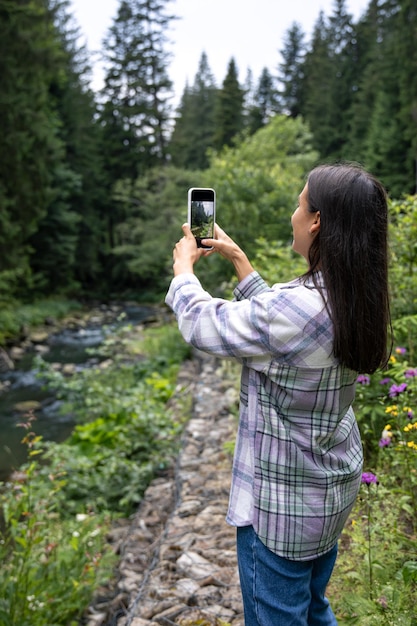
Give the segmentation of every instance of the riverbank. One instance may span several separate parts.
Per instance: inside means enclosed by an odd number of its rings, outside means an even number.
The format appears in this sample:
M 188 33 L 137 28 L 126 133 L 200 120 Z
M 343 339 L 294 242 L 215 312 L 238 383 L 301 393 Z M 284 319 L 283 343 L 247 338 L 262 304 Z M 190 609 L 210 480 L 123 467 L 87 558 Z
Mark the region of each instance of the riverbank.
M 71 433 L 75 424 L 73 415 L 60 413 L 60 403 L 52 392 L 46 388 L 39 372 L 40 364 L 37 357 L 41 357 L 55 372 L 59 372 L 68 378 L 77 371 L 90 368 L 104 368 L 110 363 L 107 359 L 93 352 L 100 346 L 111 331 L 128 325 L 149 324 L 158 319 L 161 314 L 155 306 L 144 306 L 133 303 L 96 304 L 87 309 L 81 309 L 58 319 L 47 318 L 35 328 L 22 328 L 20 339 L 6 348 L 0 348 L 0 439 L 1 443 L 0 468 L 0 480 L 5 481 L 13 470 L 18 470 L 20 465 L 27 460 L 27 448 L 21 443 L 22 432 L 16 427 L 28 411 L 33 411 L 36 418 L 36 432 L 47 441 L 64 441 Z
M 191 417 L 183 433 L 181 449 L 176 465 L 166 477 L 154 480 L 148 488 L 136 514 L 112 530 L 108 539 L 120 556 L 120 562 L 114 579 L 108 588 L 101 590 L 84 623 L 90 626 L 152 626 L 174 624 L 185 626 L 219 626 L 226 623 L 235 626 L 244 626 L 235 550 L 235 530 L 225 523 L 231 472 L 231 454 L 225 450 L 225 443 L 233 441 L 235 436 L 237 396 L 236 388 L 217 360 L 197 352 L 194 358 L 183 366 L 177 383 L 193 395 L 193 408 Z

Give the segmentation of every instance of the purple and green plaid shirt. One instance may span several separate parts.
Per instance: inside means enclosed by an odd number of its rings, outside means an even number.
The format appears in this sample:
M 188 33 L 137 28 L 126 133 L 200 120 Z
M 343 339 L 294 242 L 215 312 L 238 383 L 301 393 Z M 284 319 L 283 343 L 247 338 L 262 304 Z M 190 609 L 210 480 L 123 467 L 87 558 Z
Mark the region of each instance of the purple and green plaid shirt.
M 253 272 L 237 285 L 233 302 L 211 297 L 193 274 L 184 274 L 173 278 L 166 300 L 177 316 L 179 327 L 185 340 L 201 350 L 222 357 L 231 357 L 242 363 L 239 425 L 235 451 L 229 507 L 226 521 L 235 526 L 252 525 L 265 545 L 280 556 L 295 560 L 307 560 L 322 555 L 333 547 L 341 532 L 358 493 L 362 469 L 362 447 L 358 428 L 351 404 L 354 398 L 357 373 L 340 365 L 332 355 L 333 339 L 332 324 L 321 295 L 310 279 L 305 283 L 299 279 L 269 288 L 257 272 Z

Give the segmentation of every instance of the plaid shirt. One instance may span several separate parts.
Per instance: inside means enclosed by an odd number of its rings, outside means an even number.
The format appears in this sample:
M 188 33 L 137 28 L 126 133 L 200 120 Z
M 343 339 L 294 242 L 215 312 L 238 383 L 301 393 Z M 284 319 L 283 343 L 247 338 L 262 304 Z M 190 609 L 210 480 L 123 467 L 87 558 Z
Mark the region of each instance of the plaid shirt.
M 358 428 L 351 404 L 354 398 L 357 373 L 342 366 L 332 357 L 333 341 L 332 324 L 321 295 L 310 280 L 303 283 L 300 279 L 271 287 L 254 271 L 237 286 L 233 302 L 211 297 L 193 274 L 184 274 L 173 278 L 166 300 L 177 316 L 179 327 L 185 340 L 201 350 L 223 357 L 232 357 L 242 363 L 239 428 L 236 443 L 229 508 L 226 521 L 235 526 L 252 525 L 265 545 L 280 556 L 295 560 L 308 560 L 322 555 L 335 545 L 355 500 L 360 484 L 362 468 L 362 447 Z

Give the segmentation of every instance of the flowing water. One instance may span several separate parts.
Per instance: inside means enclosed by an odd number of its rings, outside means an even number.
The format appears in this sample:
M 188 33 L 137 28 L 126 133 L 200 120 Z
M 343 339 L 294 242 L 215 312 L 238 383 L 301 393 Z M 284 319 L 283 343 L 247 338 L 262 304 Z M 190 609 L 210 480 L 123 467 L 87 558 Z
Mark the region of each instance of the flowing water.
M 26 448 L 21 442 L 26 431 L 17 425 L 24 420 L 24 412 L 17 410 L 16 405 L 25 402 L 37 401 L 39 407 L 35 412 L 36 420 L 34 427 L 37 434 L 48 440 L 60 442 L 67 438 L 74 426 L 74 420 L 72 414 L 63 414 L 61 410 L 61 402 L 54 397 L 53 392 L 45 390 L 34 360 L 37 352 L 33 349 L 27 351 L 22 359 L 15 362 L 15 369 L 0 375 L 0 380 L 3 390 L 0 394 L 0 481 L 6 479 L 10 472 L 19 467 L 26 459 Z M 42 355 L 43 360 L 51 363 L 74 364 L 77 369 L 91 367 L 97 364 L 98 359 L 88 354 L 88 349 L 99 346 L 103 341 L 109 326 L 93 323 L 84 328 L 66 329 L 49 336 L 45 343 L 49 351 Z M 156 316 L 153 308 L 132 305 L 124 308 L 123 324 L 144 322 Z M 114 326 L 120 326 L 121 322 L 115 322 Z

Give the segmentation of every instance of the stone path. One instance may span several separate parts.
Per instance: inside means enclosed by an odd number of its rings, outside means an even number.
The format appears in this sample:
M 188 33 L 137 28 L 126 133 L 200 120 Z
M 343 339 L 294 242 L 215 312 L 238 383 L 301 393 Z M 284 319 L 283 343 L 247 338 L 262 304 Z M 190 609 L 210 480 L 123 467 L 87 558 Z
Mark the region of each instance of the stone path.
M 217 361 L 209 357 L 200 355 L 183 370 L 179 384 L 191 387 L 194 400 L 192 416 L 186 427 L 176 468 L 171 477 L 157 479 L 150 485 L 136 514 L 129 524 L 113 530 L 110 539 L 117 547 L 121 558 L 117 588 L 112 601 L 98 602 L 90 610 L 88 626 L 158 626 L 162 625 L 199 626 L 244 626 L 235 552 L 235 530 L 225 523 L 231 472 L 231 455 L 224 450 L 224 443 L 235 439 L 236 419 L 230 411 L 237 406 L 237 390 L 228 382 Z

